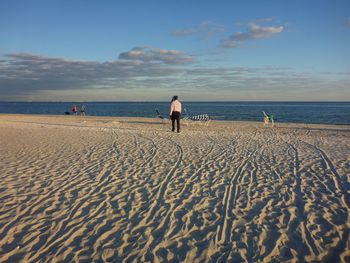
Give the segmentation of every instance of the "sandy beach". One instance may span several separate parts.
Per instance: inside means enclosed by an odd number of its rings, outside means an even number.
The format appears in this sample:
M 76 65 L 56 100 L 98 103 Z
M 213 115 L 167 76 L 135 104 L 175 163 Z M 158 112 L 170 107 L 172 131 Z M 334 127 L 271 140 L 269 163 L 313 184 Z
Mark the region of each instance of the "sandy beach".
M 208 125 L 190 121 L 183 123 L 181 133 L 171 133 L 169 124 L 158 119 L 66 116 L 0 115 L 0 262 L 220 262 L 350 262 L 350 126 L 291 124 L 277 123 L 276 127 L 266 127 L 256 122 L 227 122 L 211 121 Z

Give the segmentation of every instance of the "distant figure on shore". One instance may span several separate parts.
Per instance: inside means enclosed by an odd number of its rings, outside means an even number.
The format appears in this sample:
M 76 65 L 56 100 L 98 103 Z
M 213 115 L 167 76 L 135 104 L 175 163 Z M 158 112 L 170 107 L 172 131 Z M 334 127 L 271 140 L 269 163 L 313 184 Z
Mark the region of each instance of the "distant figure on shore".
M 264 117 L 264 126 L 268 125 L 271 121 L 272 127 L 274 127 L 274 120 L 273 115 L 269 115 L 267 114 L 263 111 L 262 110 Z
M 180 131 L 180 120 L 181 112 L 182 108 L 181 103 L 178 99 L 178 96 L 173 96 L 170 107 L 170 118 L 172 122 L 172 132 L 176 131 L 175 130 L 175 122 L 176 120 L 177 129 L 178 134 Z
M 80 111 L 80 115 L 82 116 L 86 116 L 85 109 L 86 109 L 85 105 L 81 105 Z
M 72 110 L 74 115 L 77 115 L 77 107 L 78 106 L 74 105 Z

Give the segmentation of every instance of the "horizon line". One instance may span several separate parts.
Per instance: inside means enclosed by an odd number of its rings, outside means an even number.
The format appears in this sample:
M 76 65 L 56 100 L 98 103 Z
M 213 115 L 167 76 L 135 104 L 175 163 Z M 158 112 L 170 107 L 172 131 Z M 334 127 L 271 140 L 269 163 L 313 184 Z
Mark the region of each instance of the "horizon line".
M 143 103 L 164 102 L 168 102 L 171 100 L 132 100 L 108 101 L 100 100 L 92 101 L 94 100 L 81 101 L 77 100 L 67 101 L 53 101 L 37 100 L 39 101 L 33 100 L 0 100 L 0 103 Z M 317 103 L 324 102 L 330 103 L 332 102 L 336 103 L 339 102 L 350 103 L 350 100 L 194 100 L 187 100 L 189 101 L 184 100 L 180 100 L 180 101 L 187 102 L 197 102 L 202 103 L 202 102 L 206 103 L 211 102 L 215 103 L 222 102 L 220 103 L 235 102 L 295 102 L 313 102 Z

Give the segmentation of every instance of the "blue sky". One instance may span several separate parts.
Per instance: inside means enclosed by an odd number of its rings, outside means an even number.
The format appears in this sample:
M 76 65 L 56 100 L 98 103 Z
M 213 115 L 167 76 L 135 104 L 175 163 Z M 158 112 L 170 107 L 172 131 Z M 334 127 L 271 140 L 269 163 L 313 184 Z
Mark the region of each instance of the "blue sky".
M 207 100 L 225 101 L 236 100 L 350 100 L 350 0 L 238 1 L 206 1 L 184 0 L 172 1 L 138 0 L 124 1 L 60 0 L 32 1 L 2 0 L 0 6 L 0 100 L 95 101 L 144 101 L 167 100 L 175 94 L 188 101 Z

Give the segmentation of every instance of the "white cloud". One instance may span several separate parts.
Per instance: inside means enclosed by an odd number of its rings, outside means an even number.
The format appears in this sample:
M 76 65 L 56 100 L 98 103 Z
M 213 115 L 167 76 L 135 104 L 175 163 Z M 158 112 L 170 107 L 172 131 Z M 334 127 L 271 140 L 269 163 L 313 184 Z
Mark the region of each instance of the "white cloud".
M 127 52 L 124 52 L 119 55 L 119 59 L 128 60 L 135 60 L 145 62 L 150 62 L 170 64 L 187 64 L 193 62 L 193 58 L 184 54 L 185 53 L 180 51 L 174 50 L 166 50 L 153 48 L 141 47 L 136 47 L 131 50 Z
M 268 38 L 272 37 L 273 36 L 282 32 L 284 28 L 282 27 L 284 26 L 274 27 L 262 27 L 255 24 L 252 24 L 250 28 L 251 30 L 250 34 L 253 39 Z
M 285 27 L 281 26 L 260 26 L 254 23 L 251 23 L 247 32 L 238 32 L 233 34 L 227 38 L 222 40 L 221 42 L 221 46 L 223 47 L 230 48 L 234 48 L 239 47 L 242 42 L 250 40 L 263 39 L 265 39 L 270 38 L 276 35 L 282 33 Z

